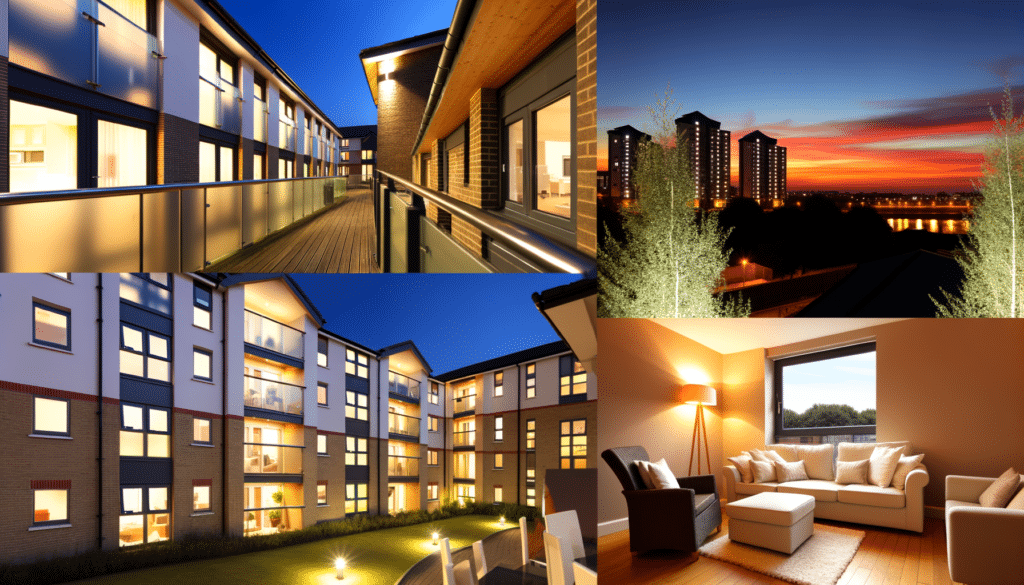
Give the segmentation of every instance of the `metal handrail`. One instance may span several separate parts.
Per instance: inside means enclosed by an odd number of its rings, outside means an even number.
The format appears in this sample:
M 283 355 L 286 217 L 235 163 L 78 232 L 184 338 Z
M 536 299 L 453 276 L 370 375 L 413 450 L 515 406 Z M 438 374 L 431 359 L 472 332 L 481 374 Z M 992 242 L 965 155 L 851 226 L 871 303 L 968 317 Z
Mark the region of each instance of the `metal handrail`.
M 541 268 L 546 271 L 585 274 L 596 274 L 596 261 L 565 249 L 537 233 L 434 190 L 426 188 L 387 172 L 376 170 L 380 175 L 409 191 L 434 203 L 475 227 L 496 241 L 507 246 Z
M 74 199 L 86 199 L 125 195 L 134 195 L 172 191 L 198 190 L 199 189 L 276 183 L 281 182 L 330 179 L 335 178 L 340 179 L 345 177 L 337 176 L 329 176 L 271 179 L 234 181 L 202 183 L 185 183 L 106 188 L 88 188 L 67 190 L 4 194 L 0 193 L 0 207 L 22 203 L 47 202 Z
M 244 312 L 257 316 L 265 320 L 270 321 L 274 323 L 297 332 L 304 335 L 304 331 L 300 329 L 293 327 L 269 317 L 248 309 L 244 309 Z

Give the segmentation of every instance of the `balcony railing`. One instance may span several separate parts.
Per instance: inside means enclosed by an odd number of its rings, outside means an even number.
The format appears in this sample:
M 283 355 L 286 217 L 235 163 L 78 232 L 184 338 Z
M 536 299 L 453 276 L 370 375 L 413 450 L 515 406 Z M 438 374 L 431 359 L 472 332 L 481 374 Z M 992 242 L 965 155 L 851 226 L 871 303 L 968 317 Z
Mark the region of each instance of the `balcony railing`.
M 418 477 L 419 473 L 419 457 L 388 455 L 388 475 L 392 477 Z
M 377 238 L 378 252 L 384 272 L 563 272 L 585 274 L 596 274 L 596 261 L 559 245 L 538 233 L 434 190 L 423 187 L 389 173 L 378 170 L 374 192 L 380 209 L 390 209 L 390 215 L 378 224 Z M 458 244 L 447 231 L 426 218 L 423 203 L 415 204 L 417 198 L 427 201 L 482 232 L 490 240 L 492 261 L 482 260 Z M 411 195 L 413 202 L 397 195 L 399 189 Z M 419 254 L 410 254 L 408 250 L 419 250 Z M 493 262 L 500 256 L 501 266 Z
M 419 418 L 392 412 L 389 412 L 389 433 L 401 434 L 402 435 L 419 437 L 420 432 L 420 420 Z
M 453 433 L 453 443 L 455 447 L 474 446 L 475 444 L 475 430 L 473 431 L 457 431 Z
M 389 393 L 417 400 L 419 399 L 419 381 L 393 371 L 389 371 Z
M 471 411 L 475 410 L 476 400 L 476 394 L 471 394 L 460 397 L 454 398 L 453 411 L 455 413 L 459 413 Z
M 238 88 L 226 83 L 214 83 L 200 76 L 199 81 L 200 109 L 200 123 L 209 126 L 231 133 L 236 133 L 240 132 L 241 122 L 240 95 Z
M 159 109 L 160 59 L 158 39 L 137 24 L 123 17 L 103 3 L 92 0 L 54 0 L 47 2 L 36 0 L 10 0 L 8 19 L 10 62 L 81 87 L 88 87 L 101 93 L 152 109 Z
M 303 416 L 303 399 L 304 387 L 271 380 L 245 375 L 245 396 L 244 403 L 246 407 L 270 410 L 299 416 Z
M 293 122 L 286 122 L 282 120 L 279 123 L 279 133 L 278 148 L 294 152 L 295 151 L 296 129 Z
M 320 210 L 346 194 L 345 178 L 311 178 L 86 189 L 0 195 L 0 270 L 6 272 L 70 271 L 75 272 L 194 272 Z
M 253 98 L 254 122 L 254 141 L 267 143 L 268 116 L 268 110 L 266 102 L 256 97 Z
M 250 443 L 245 443 L 245 457 L 244 474 L 299 474 L 303 473 L 302 466 L 303 448 L 297 446 L 269 445 Z
M 471 463 L 461 462 L 459 458 L 456 458 L 454 462 L 453 473 L 453 478 L 458 479 L 475 479 L 475 461 Z
M 304 332 L 254 312 L 245 310 L 244 335 L 245 342 L 282 354 L 301 360 L 304 356 Z

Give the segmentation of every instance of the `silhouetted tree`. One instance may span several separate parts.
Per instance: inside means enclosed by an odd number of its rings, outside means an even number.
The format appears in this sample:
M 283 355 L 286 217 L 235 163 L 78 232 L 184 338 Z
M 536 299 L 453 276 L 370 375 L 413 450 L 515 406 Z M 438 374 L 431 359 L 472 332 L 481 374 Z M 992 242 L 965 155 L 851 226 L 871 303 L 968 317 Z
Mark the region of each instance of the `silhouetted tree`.
M 786 408 L 783 413 L 783 423 L 785 428 L 803 428 L 874 425 L 876 418 L 876 409 L 867 409 L 858 413 L 852 406 L 832 404 L 827 405 L 815 404 L 801 414 Z
M 1012 94 L 1007 83 L 1003 103 L 1003 118 L 998 120 L 994 113 L 994 140 L 986 156 L 980 187 L 983 199 L 975 204 L 971 225 L 963 255 L 957 259 L 964 271 L 963 286 L 960 295 L 943 290 L 943 301 L 932 298 L 941 317 L 1024 317 L 1024 130 L 1024 116 L 1014 118 Z

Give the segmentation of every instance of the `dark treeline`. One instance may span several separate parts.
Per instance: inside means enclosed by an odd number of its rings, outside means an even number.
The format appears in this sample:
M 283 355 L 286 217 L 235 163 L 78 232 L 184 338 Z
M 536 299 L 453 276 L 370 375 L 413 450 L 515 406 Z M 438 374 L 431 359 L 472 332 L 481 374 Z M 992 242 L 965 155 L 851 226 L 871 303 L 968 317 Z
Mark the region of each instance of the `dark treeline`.
M 783 413 L 783 422 L 784 428 L 804 428 L 871 425 L 876 425 L 876 409 L 869 409 L 859 412 L 849 405 L 840 405 L 832 404 L 828 405 L 816 404 L 801 414 L 786 408 Z

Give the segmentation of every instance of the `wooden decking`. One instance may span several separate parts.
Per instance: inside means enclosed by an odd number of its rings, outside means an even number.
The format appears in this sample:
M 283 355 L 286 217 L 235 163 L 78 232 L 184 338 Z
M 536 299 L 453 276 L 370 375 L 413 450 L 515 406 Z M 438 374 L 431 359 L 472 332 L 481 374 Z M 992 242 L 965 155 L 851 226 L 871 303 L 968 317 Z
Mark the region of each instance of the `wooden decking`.
M 484 556 L 490 569 L 499 565 L 514 568 L 521 566 L 520 531 L 517 527 L 491 535 L 484 539 Z M 440 553 L 436 552 L 425 558 L 409 569 L 396 585 L 439 585 L 442 581 Z M 543 559 L 542 527 L 528 535 L 531 559 Z M 472 546 L 452 552 L 453 563 L 457 564 L 466 559 L 472 559 Z M 531 525 L 537 527 L 536 523 Z
M 344 200 L 314 216 L 282 230 L 207 267 L 206 272 L 245 273 L 368 273 L 377 271 L 372 258 L 374 247 L 374 229 L 372 191 L 366 188 L 349 189 Z
M 819 520 L 815 523 L 825 523 L 866 531 L 866 536 L 854 558 L 836 585 L 952 585 L 948 569 L 944 522 L 938 519 L 926 518 L 924 532 L 920 534 L 899 530 Z M 601 581 L 623 585 L 657 583 L 669 585 L 700 584 L 733 585 L 749 584 L 788 585 L 783 581 L 724 562 L 709 558 L 666 551 L 655 551 L 643 554 L 630 554 L 627 530 L 599 538 L 599 562 L 598 569 Z M 728 530 L 728 520 L 724 519 L 723 531 Z

